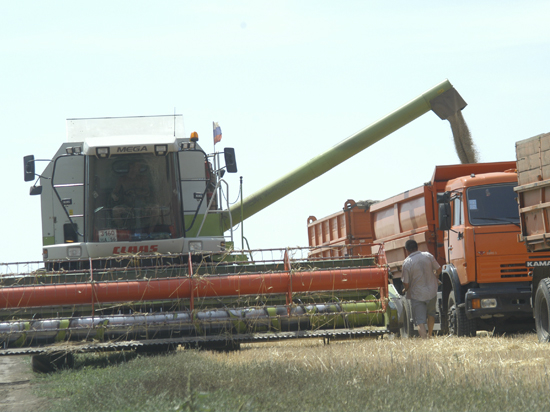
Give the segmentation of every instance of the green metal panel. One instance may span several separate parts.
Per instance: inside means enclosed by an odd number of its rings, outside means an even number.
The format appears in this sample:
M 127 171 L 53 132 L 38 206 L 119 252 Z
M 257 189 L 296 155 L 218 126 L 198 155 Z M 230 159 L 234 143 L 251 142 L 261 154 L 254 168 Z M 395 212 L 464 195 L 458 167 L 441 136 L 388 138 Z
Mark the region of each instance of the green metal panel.
M 223 236 L 223 232 L 221 231 L 220 218 L 220 214 L 208 214 L 202 227 L 200 234 L 201 237 L 219 236 Z M 194 224 L 193 222 L 194 215 L 184 215 L 184 222 L 186 230 L 186 237 L 197 237 L 197 233 L 200 227 L 203 220 L 204 216 L 203 214 L 198 214 L 195 219 Z
M 237 224 L 326 172 L 427 112 L 431 110 L 430 101 L 453 88 L 449 81 L 445 80 L 411 101 L 374 123 L 339 143 L 330 149 L 314 158 L 266 187 L 244 199 L 242 216 L 240 202 L 230 208 L 233 226 Z M 230 228 L 229 218 L 225 215 L 224 224 L 224 231 Z

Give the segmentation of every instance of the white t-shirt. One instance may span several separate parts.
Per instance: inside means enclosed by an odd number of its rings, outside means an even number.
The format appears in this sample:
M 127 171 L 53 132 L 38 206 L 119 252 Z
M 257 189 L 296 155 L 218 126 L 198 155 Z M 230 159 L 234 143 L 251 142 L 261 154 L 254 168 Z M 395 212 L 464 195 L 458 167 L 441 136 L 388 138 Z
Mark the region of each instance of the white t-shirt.
M 413 299 L 423 301 L 429 301 L 437 295 L 438 283 L 434 273 L 440 266 L 433 256 L 428 252 L 424 252 L 416 251 L 409 255 L 403 263 L 402 278 L 403 283 L 407 283 L 409 286 L 406 296 L 409 299 Z

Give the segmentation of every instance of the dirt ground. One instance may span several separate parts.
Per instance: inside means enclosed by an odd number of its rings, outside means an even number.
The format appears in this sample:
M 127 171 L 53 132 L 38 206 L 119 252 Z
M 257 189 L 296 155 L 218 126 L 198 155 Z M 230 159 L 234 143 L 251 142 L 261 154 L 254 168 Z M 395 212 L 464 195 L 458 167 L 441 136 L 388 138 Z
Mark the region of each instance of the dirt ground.
M 30 356 L 0 356 L 0 411 L 7 412 L 48 411 L 49 403 L 43 398 L 38 398 L 33 395 L 30 381 L 33 374 L 30 361 Z

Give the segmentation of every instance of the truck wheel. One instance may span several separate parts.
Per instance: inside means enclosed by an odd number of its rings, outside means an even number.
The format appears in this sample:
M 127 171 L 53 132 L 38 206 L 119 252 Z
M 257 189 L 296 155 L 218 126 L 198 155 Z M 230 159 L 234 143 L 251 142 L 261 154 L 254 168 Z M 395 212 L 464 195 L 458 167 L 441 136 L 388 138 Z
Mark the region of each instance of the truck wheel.
M 456 303 L 455 292 L 454 290 L 449 294 L 448 301 L 448 311 L 447 318 L 450 335 L 463 336 L 474 336 L 476 333 L 476 324 L 475 320 L 469 320 L 466 316 L 465 309 L 457 306 Z
M 412 309 L 409 300 L 403 297 L 402 299 L 403 307 L 403 325 L 400 329 L 400 338 L 407 338 L 411 337 L 418 336 L 418 331 L 414 329 L 414 323 L 412 319 L 413 318 Z
M 550 309 L 549 305 L 550 299 L 550 278 L 545 278 L 540 281 L 535 296 L 534 312 L 536 329 L 539 342 L 550 342 Z

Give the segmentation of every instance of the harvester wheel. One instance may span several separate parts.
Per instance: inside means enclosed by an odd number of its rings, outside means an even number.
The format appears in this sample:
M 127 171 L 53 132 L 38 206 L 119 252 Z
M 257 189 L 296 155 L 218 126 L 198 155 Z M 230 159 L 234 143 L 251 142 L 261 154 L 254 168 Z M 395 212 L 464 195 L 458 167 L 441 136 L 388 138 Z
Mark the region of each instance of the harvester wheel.
M 202 342 L 198 344 L 199 349 L 204 350 L 209 350 L 217 352 L 231 352 L 240 350 L 240 343 L 231 341 L 225 342 Z
M 403 325 L 400 329 L 400 336 L 403 338 L 407 338 L 411 337 L 418 336 L 418 331 L 414 329 L 414 326 L 412 310 L 409 300 L 403 297 L 402 299 L 403 305 Z
M 448 311 L 447 315 L 449 330 L 450 335 L 463 336 L 475 336 L 476 332 L 476 324 L 475 320 L 469 320 L 466 316 L 465 307 L 459 307 L 456 303 L 455 292 L 454 290 L 450 292 L 448 299 Z
M 74 367 L 74 357 L 72 353 L 53 353 L 51 354 L 47 354 L 33 355 L 31 361 L 33 371 L 39 373 L 49 373 L 54 372 L 61 369 L 69 369 Z
M 140 346 L 136 348 L 136 353 L 144 355 L 153 355 L 164 354 L 173 352 L 177 350 L 177 345 L 171 344 L 166 344 L 162 345 L 154 345 Z
M 550 308 L 549 304 L 550 300 L 550 278 L 540 279 L 540 281 L 536 291 L 535 298 L 534 312 L 537 335 L 540 342 L 550 342 Z

